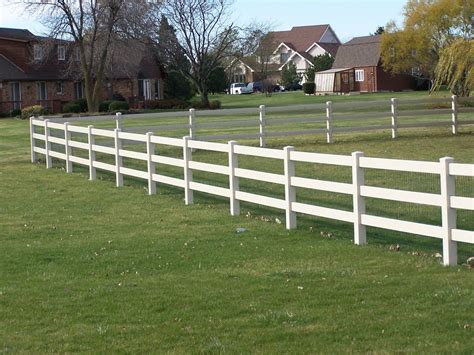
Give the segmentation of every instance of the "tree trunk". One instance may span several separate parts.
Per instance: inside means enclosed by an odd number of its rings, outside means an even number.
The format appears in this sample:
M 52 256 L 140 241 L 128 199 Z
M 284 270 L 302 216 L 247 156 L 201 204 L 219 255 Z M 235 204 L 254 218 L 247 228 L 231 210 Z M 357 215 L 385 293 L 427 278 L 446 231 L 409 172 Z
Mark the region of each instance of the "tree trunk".
M 201 93 L 201 102 L 204 108 L 209 108 L 210 106 L 208 94 L 207 90 L 206 92 Z
M 84 83 L 85 97 L 87 102 L 88 112 L 92 112 L 91 108 L 93 105 L 93 96 L 92 79 L 86 76 L 84 79 Z
M 206 84 L 203 84 L 201 88 L 201 102 L 203 106 L 203 107 L 208 108 L 210 107 L 209 100 L 209 96 L 208 98 L 209 92 L 208 88 Z

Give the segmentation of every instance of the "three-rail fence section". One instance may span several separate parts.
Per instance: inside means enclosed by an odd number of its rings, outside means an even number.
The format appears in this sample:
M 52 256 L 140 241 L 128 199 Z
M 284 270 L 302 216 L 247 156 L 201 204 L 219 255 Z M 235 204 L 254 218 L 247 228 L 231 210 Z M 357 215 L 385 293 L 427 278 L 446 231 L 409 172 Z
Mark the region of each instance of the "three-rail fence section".
M 354 228 L 354 243 L 361 246 L 367 242 L 366 227 L 371 227 L 442 239 L 444 265 L 457 265 L 457 242 L 474 244 L 474 231 L 457 228 L 457 210 L 474 211 L 474 198 L 456 195 L 456 177 L 474 177 L 474 164 L 457 163 L 450 157 L 442 158 L 437 162 L 365 157 L 362 152 L 355 152 L 350 155 L 323 154 L 299 151 L 290 146 L 279 149 L 265 148 L 265 107 L 259 107 L 259 133 L 250 135 L 238 135 L 242 138 L 258 138 L 260 147 L 240 145 L 235 141 L 224 143 L 197 140 L 195 132 L 197 126 L 195 122 L 196 111 L 190 110 L 189 135 L 181 138 L 159 136 L 151 132 L 142 133 L 124 132 L 121 128 L 121 119 L 117 119 L 117 129 L 99 129 L 90 125 L 86 127 L 56 120 L 30 118 L 31 162 L 37 162 L 37 154 L 44 155 L 47 169 L 52 167 L 53 158 L 65 161 L 66 172 L 72 172 L 74 163 L 88 167 L 90 181 L 95 179 L 97 169 L 114 173 L 117 187 L 123 186 L 123 177 L 127 176 L 148 181 L 148 194 L 155 195 L 157 182 L 184 189 L 185 204 L 193 204 L 193 191 L 224 197 L 229 200 L 231 215 L 240 215 L 240 201 L 278 209 L 285 211 L 285 221 L 287 230 L 297 228 L 297 213 L 351 223 Z M 366 185 L 364 175 L 364 169 L 374 169 L 435 175 L 439 177 L 440 193 L 427 193 Z M 438 207 L 441 211 L 441 226 L 378 216 L 366 212 L 366 198 L 378 199 Z M 295 164 L 300 162 L 346 167 L 351 169 L 352 183 L 347 183 L 297 176 Z M 299 202 L 296 195 L 297 188 L 302 188 L 352 196 L 352 211 Z M 277 184 L 284 187 L 284 199 L 261 195 L 240 190 L 239 183 L 240 178 Z M 239 155 L 280 160 L 283 166 L 283 175 L 239 167 Z M 226 165 L 200 162 L 192 159 L 194 150 L 225 153 L 228 157 Z M 461 124 L 473 124 L 474 120 L 458 121 L 457 99 L 453 96 L 450 121 L 427 122 L 429 127 L 450 125 L 453 135 Z M 193 170 L 223 175 L 228 181 L 228 187 L 215 186 L 208 183 L 193 181 Z M 392 129 L 392 138 L 396 138 L 400 127 L 397 123 L 397 100 L 391 99 L 391 124 L 368 129 Z M 308 134 L 326 133 L 328 143 L 333 142 L 332 104 L 326 103 L 326 129 L 313 131 Z M 158 144 L 183 150 L 180 158 L 158 155 L 155 148 Z M 156 168 L 157 163 L 182 169 L 182 179 L 162 174 Z M 123 158 L 138 160 L 146 163 L 146 170 L 124 167 Z M 123 142 L 144 145 L 144 152 L 125 149 Z M 114 164 L 96 160 L 96 153 L 101 153 L 112 157 Z M 95 138 L 106 138 L 113 141 L 112 147 L 97 143 Z M 86 158 L 74 154 L 75 149 L 84 151 Z M 227 135 L 207 137 L 207 139 L 225 139 Z M 426 127 L 417 122 L 405 127 Z M 286 108 L 273 108 L 273 112 L 283 112 Z M 237 112 L 252 113 L 250 109 L 241 109 Z M 53 149 L 53 145 L 64 147 L 60 150 Z M 83 138 L 73 140 L 72 134 Z M 368 127 L 362 126 L 355 129 L 359 131 Z M 299 131 L 294 134 L 309 133 Z M 36 144 L 43 141 L 42 147 Z M 179 113 L 170 113 L 176 117 Z M 421 114 L 428 114 L 425 109 Z M 377 117 L 373 112 L 370 117 Z M 286 132 L 286 137 L 293 132 Z M 298 118 L 299 122 L 307 120 Z

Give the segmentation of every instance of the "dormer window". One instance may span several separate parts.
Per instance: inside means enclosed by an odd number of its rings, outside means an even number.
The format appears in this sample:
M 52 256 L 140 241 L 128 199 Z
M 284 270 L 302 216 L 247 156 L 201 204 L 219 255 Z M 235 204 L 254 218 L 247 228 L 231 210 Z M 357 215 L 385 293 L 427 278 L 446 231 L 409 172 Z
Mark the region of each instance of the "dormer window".
M 39 44 L 34 44 L 33 48 L 34 60 L 42 60 L 43 58 L 43 49 L 41 45 Z
M 280 62 L 281 64 L 285 64 L 288 59 L 290 55 L 290 53 L 288 52 L 284 53 L 283 51 L 280 55 Z
M 57 48 L 57 53 L 59 62 L 60 61 L 64 61 L 66 58 L 66 51 L 65 46 L 61 45 L 60 44 Z

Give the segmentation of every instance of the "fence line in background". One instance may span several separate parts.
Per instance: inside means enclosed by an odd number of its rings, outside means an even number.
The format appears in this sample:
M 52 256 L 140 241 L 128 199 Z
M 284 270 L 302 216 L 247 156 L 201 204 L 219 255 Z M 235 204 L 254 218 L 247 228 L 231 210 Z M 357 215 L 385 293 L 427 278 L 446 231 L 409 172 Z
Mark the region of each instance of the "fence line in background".
M 47 169 L 52 167 L 52 158 L 64 160 L 68 166 L 67 172 L 72 172 L 72 163 L 88 166 L 90 180 L 96 179 L 96 168 L 116 174 L 116 186 L 123 186 L 123 176 L 130 176 L 148 181 L 148 194 L 156 194 L 156 182 L 185 189 L 185 204 L 193 204 L 193 190 L 228 198 L 230 203 L 230 213 L 237 216 L 240 212 L 240 201 L 285 210 L 287 229 L 297 228 L 297 213 L 352 223 L 354 227 L 354 242 L 359 245 L 366 244 L 366 226 L 368 226 L 443 239 L 443 264 L 454 266 L 457 262 L 456 242 L 474 243 L 474 231 L 456 229 L 456 209 L 474 210 L 474 198 L 455 196 L 455 176 L 474 177 L 474 164 L 457 164 L 450 158 L 443 158 L 438 162 L 415 161 L 366 157 L 360 152 L 355 152 L 350 156 L 304 152 L 295 151 L 293 147 L 286 147 L 282 150 L 237 145 L 235 141 L 226 143 L 205 142 L 191 139 L 191 137 L 175 138 L 157 136 L 150 132 L 143 134 L 124 132 L 119 128 L 112 130 L 97 129 L 92 126 L 84 127 L 63 123 L 39 120 L 32 117 L 30 121 L 31 145 L 31 161 L 37 161 L 37 154 L 45 155 Z M 441 194 L 435 194 L 369 186 L 365 184 L 364 169 L 375 169 L 432 174 L 440 176 Z M 411 222 L 367 214 L 365 208 L 365 197 L 433 206 L 442 208 L 442 226 Z M 296 162 L 352 167 L 352 184 L 300 177 L 296 175 L 295 166 Z M 353 209 L 348 211 L 298 202 L 295 188 L 303 188 L 352 195 Z M 281 199 L 240 191 L 239 178 L 270 182 L 284 186 L 285 198 Z M 237 160 L 240 155 L 277 159 L 283 163 L 284 175 L 240 168 Z M 226 175 L 230 181 L 228 189 L 193 181 L 193 170 Z M 228 166 L 198 162 L 193 160 L 193 152 L 197 149 L 228 154 Z M 183 148 L 183 159 L 157 155 L 155 149 L 156 144 Z M 157 174 L 156 163 L 182 168 L 184 175 L 183 179 Z M 123 157 L 147 162 L 147 171 L 123 167 Z M 146 145 L 146 153 L 124 149 L 122 143 L 125 139 Z M 96 161 L 96 151 L 114 157 L 114 164 Z M 96 144 L 95 137 L 105 137 L 114 140 L 114 148 Z M 71 133 L 81 134 L 87 138 L 87 143 L 71 140 Z M 73 148 L 88 152 L 88 159 L 73 155 Z M 64 146 L 65 154 L 52 149 L 52 143 Z M 63 138 L 51 136 L 51 130 L 63 131 Z M 36 146 L 36 141 L 44 141 L 44 148 Z M 37 132 L 35 127 L 43 127 L 43 134 Z
M 319 104 L 277 107 L 268 107 L 261 105 L 257 108 L 233 109 L 210 111 L 198 111 L 191 109 L 187 112 L 174 112 L 125 116 L 128 123 L 138 118 L 182 117 L 188 115 L 188 123 L 160 125 L 155 127 L 123 128 L 124 117 L 120 112 L 114 116 L 103 116 L 71 118 L 67 120 L 72 122 L 88 120 L 116 120 L 116 128 L 120 128 L 125 131 L 145 133 L 145 129 L 160 132 L 183 130 L 189 131 L 188 135 L 193 139 L 206 140 L 258 139 L 260 147 L 265 147 L 267 138 L 273 137 L 303 135 L 325 134 L 327 143 L 333 143 L 335 133 L 342 132 L 352 132 L 378 130 L 385 129 L 390 130 L 392 139 L 397 139 L 399 129 L 408 128 L 424 128 L 442 126 L 451 127 L 452 134 L 457 134 L 459 126 L 474 124 L 474 119 L 458 120 L 458 113 L 474 113 L 474 108 L 459 108 L 459 102 L 469 102 L 466 98 L 458 99 L 455 95 L 450 98 L 436 98 L 421 100 L 400 100 L 393 98 L 389 101 L 369 101 L 333 103 L 329 101 L 324 104 Z M 281 118 L 267 119 L 267 113 L 287 112 L 292 110 L 303 110 L 313 112 L 320 117 L 310 118 Z M 200 123 L 199 118 L 204 117 L 236 115 L 237 114 L 253 114 L 258 115 L 257 119 L 240 120 Z M 271 131 L 270 127 L 280 125 L 296 123 L 325 123 L 326 128 Z M 203 135 L 198 132 L 203 129 L 216 129 L 235 127 L 255 129 L 255 133 L 242 133 Z M 400 117 L 406 117 L 411 115 L 418 116 L 434 116 L 445 115 L 450 119 L 422 122 L 400 123 Z M 345 121 L 353 122 L 366 118 L 384 120 L 385 124 L 360 126 L 350 125 L 339 127 L 334 124 Z M 358 113 L 338 113 L 338 109 L 349 108 L 372 108 L 386 104 L 390 111 L 383 111 Z M 450 104 L 451 108 L 441 109 L 432 109 L 400 110 L 400 106 L 422 104 L 443 104 Z M 52 122 L 64 122 L 64 119 L 53 118 Z

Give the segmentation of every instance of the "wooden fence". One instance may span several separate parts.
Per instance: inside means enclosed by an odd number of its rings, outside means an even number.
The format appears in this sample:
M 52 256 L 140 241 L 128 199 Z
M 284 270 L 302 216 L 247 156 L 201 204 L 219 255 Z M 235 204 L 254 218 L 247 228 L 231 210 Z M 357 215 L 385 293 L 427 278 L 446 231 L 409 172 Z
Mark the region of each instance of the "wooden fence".
M 156 184 L 161 183 L 184 189 L 186 204 L 193 204 L 193 190 L 227 198 L 230 202 L 230 213 L 237 216 L 240 212 L 240 202 L 243 201 L 286 211 L 286 229 L 296 228 L 298 213 L 352 223 L 354 227 L 354 242 L 359 245 L 366 243 L 366 226 L 443 239 L 443 264 L 454 266 L 457 262 L 457 242 L 474 243 L 474 231 L 457 229 L 457 209 L 474 210 L 474 198 L 455 195 L 455 180 L 457 176 L 474 177 L 474 164 L 460 164 L 447 157 L 437 162 L 400 160 L 365 157 L 362 152 L 355 152 L 350 156 L 300 152 L 289 146 L 281 150 L 240 145 L 233 141 L 226 143 L 207 142 L 194 140 L 190 137 L 176 138 L 157 136 L 150 132 L 143 134 L 124 132 L 117 128 L 113 130 L 98 129 L 91 126 L 85 127 L 30 118 L 31 146 L 31 160 L 36 163 L 38 154 L 44 155 L 47 168 L 52 168 L 53 158 L 65 161 L 67 173 L 72 172 L 74 163 L 88 167 L 90 180 L 95 180 L 97 169 L 115 173 L 117 187 L 123 186 L 123 176 L 129 176 L 147 181 L 149 194 L 156 194 Z M 364 169 L 373 169 L 434 174 L 438 175 L 441 188 L 439 194 L 409 191 L 365 185 Z M 366 213 L 365 198 L 373 198 L 439 207 L 442 214 L 441 226 L 382 217 Z M 294 168 L 297 162 L 343 166 L 352 168 L 352 183 L 345 183 L 314 179 L 297 176 Z M 296 188 L 304 188 L 352 196 L 352 211 L 330 208 L 299 202 L 296 195 Z M 277 198 L 241 191 L 239 185 L 239 178 L 275 183 L 284 186 L 284 199 Z M 238 162 L 241 155 L 280 160 L 284 168 L 283 175 L 240 168 Z M 193 153 L 195 149 L 228 154 L 228 165 L 221 165 L 193 161 Z M 228 178 L 228 188 L 220 187 L 193 181 L 193 171 L 201 171 L 224 175 Z M 173 146 L 182 151 L 182 158 L 174 158 L 156 154 L 155 145 Z M 160 174 L 156 169 L 156 164 L 162 164 L 183 169 L 183 179 Z M 123 157 L 146 162 L 146 171 L 124 167 Z M 123 148 L 123 141 L 133 141 L 147 147 L 144 153 Z M 97 161 L 96 156 L 98 152 L 111 156 L 114 160 L 113 164 Z M 96 143 L 98 136 L 113 139 L 113 147 L 104 146 Z M 77 149 L 88 155 L 87 159 L 74 154 Z M 63 147 L 62 152 L 53 149 L 53 144 Z M 61 133 L 61 137 L 52 135 L 52 130 Z M 82 139 L 72 140 L 72 133 Z
M 70 118 L 65 119 L 56 117 L 50 117 L 52 122 L 109 121 L 116 120 L 116 128 L 120 128 L 124 131 L 135 133 L 145 133 L 150 131 L 163 135 L 167 132 L 177 133 L 180 137 L 184 131 L 193 139 L 206 141 L 219 140 L 258 139 L 260 147 L 265 147 L 267 139 L 275 137 L 310 135 L 325 135 L 327 143 L 333 143 L 336 134 L 346 132 L 358 132 L 380 130 L 390 130 L 392 139 L 397 138 L 400 130 L 409 128 L 448 127 L 452 134 L 456 134 L 460 126 L 474 124 L 474 118 L 459 119 L 459 114 L 474 113 L 474 107 L 459 107 L 466 102 L 474 102 L 471 98 L 458 99 L 455 95 L 450 98 L 407 99 L 401 100 L 394 98 L 390 100 L 329 102 L 322 104 L 316 104 L 278 107 L 267 107 L 263 104 L 257 108 L 232 109 L 209 111 L 198 111 L 191 109 L 187 112 L 174 112 L 127 115 L 90 116 Z M 132 124 L 134 120 L 149 119 L 153 122 L 165 118 L 183 118 L 186 114 L 188 122 L 141 127 L 125 127 L 123 123 Z M 206 118 L 211 118 L 215 116 L 231 116 L 234 115 L 251 115 L 255 118 L 223 120 L 206 122 Z M 270 117 L 274 114 L 290 113 L 295 111 L 309 113 L 313 117 Z M 233 133 L 220 133 L 221 129 L 239 129 L 243 132 Z M 429 116 L 429 120 L 420 121 L 411 119 L 413 116 L 417 118 Z M 209 134 L 209 130 L 216 130 L 215 134 Z M 297 126 L 297 129 L 287 127 L 289 125 Z M 371 110 L 368 112 L 358 112 L 362 110 Z

